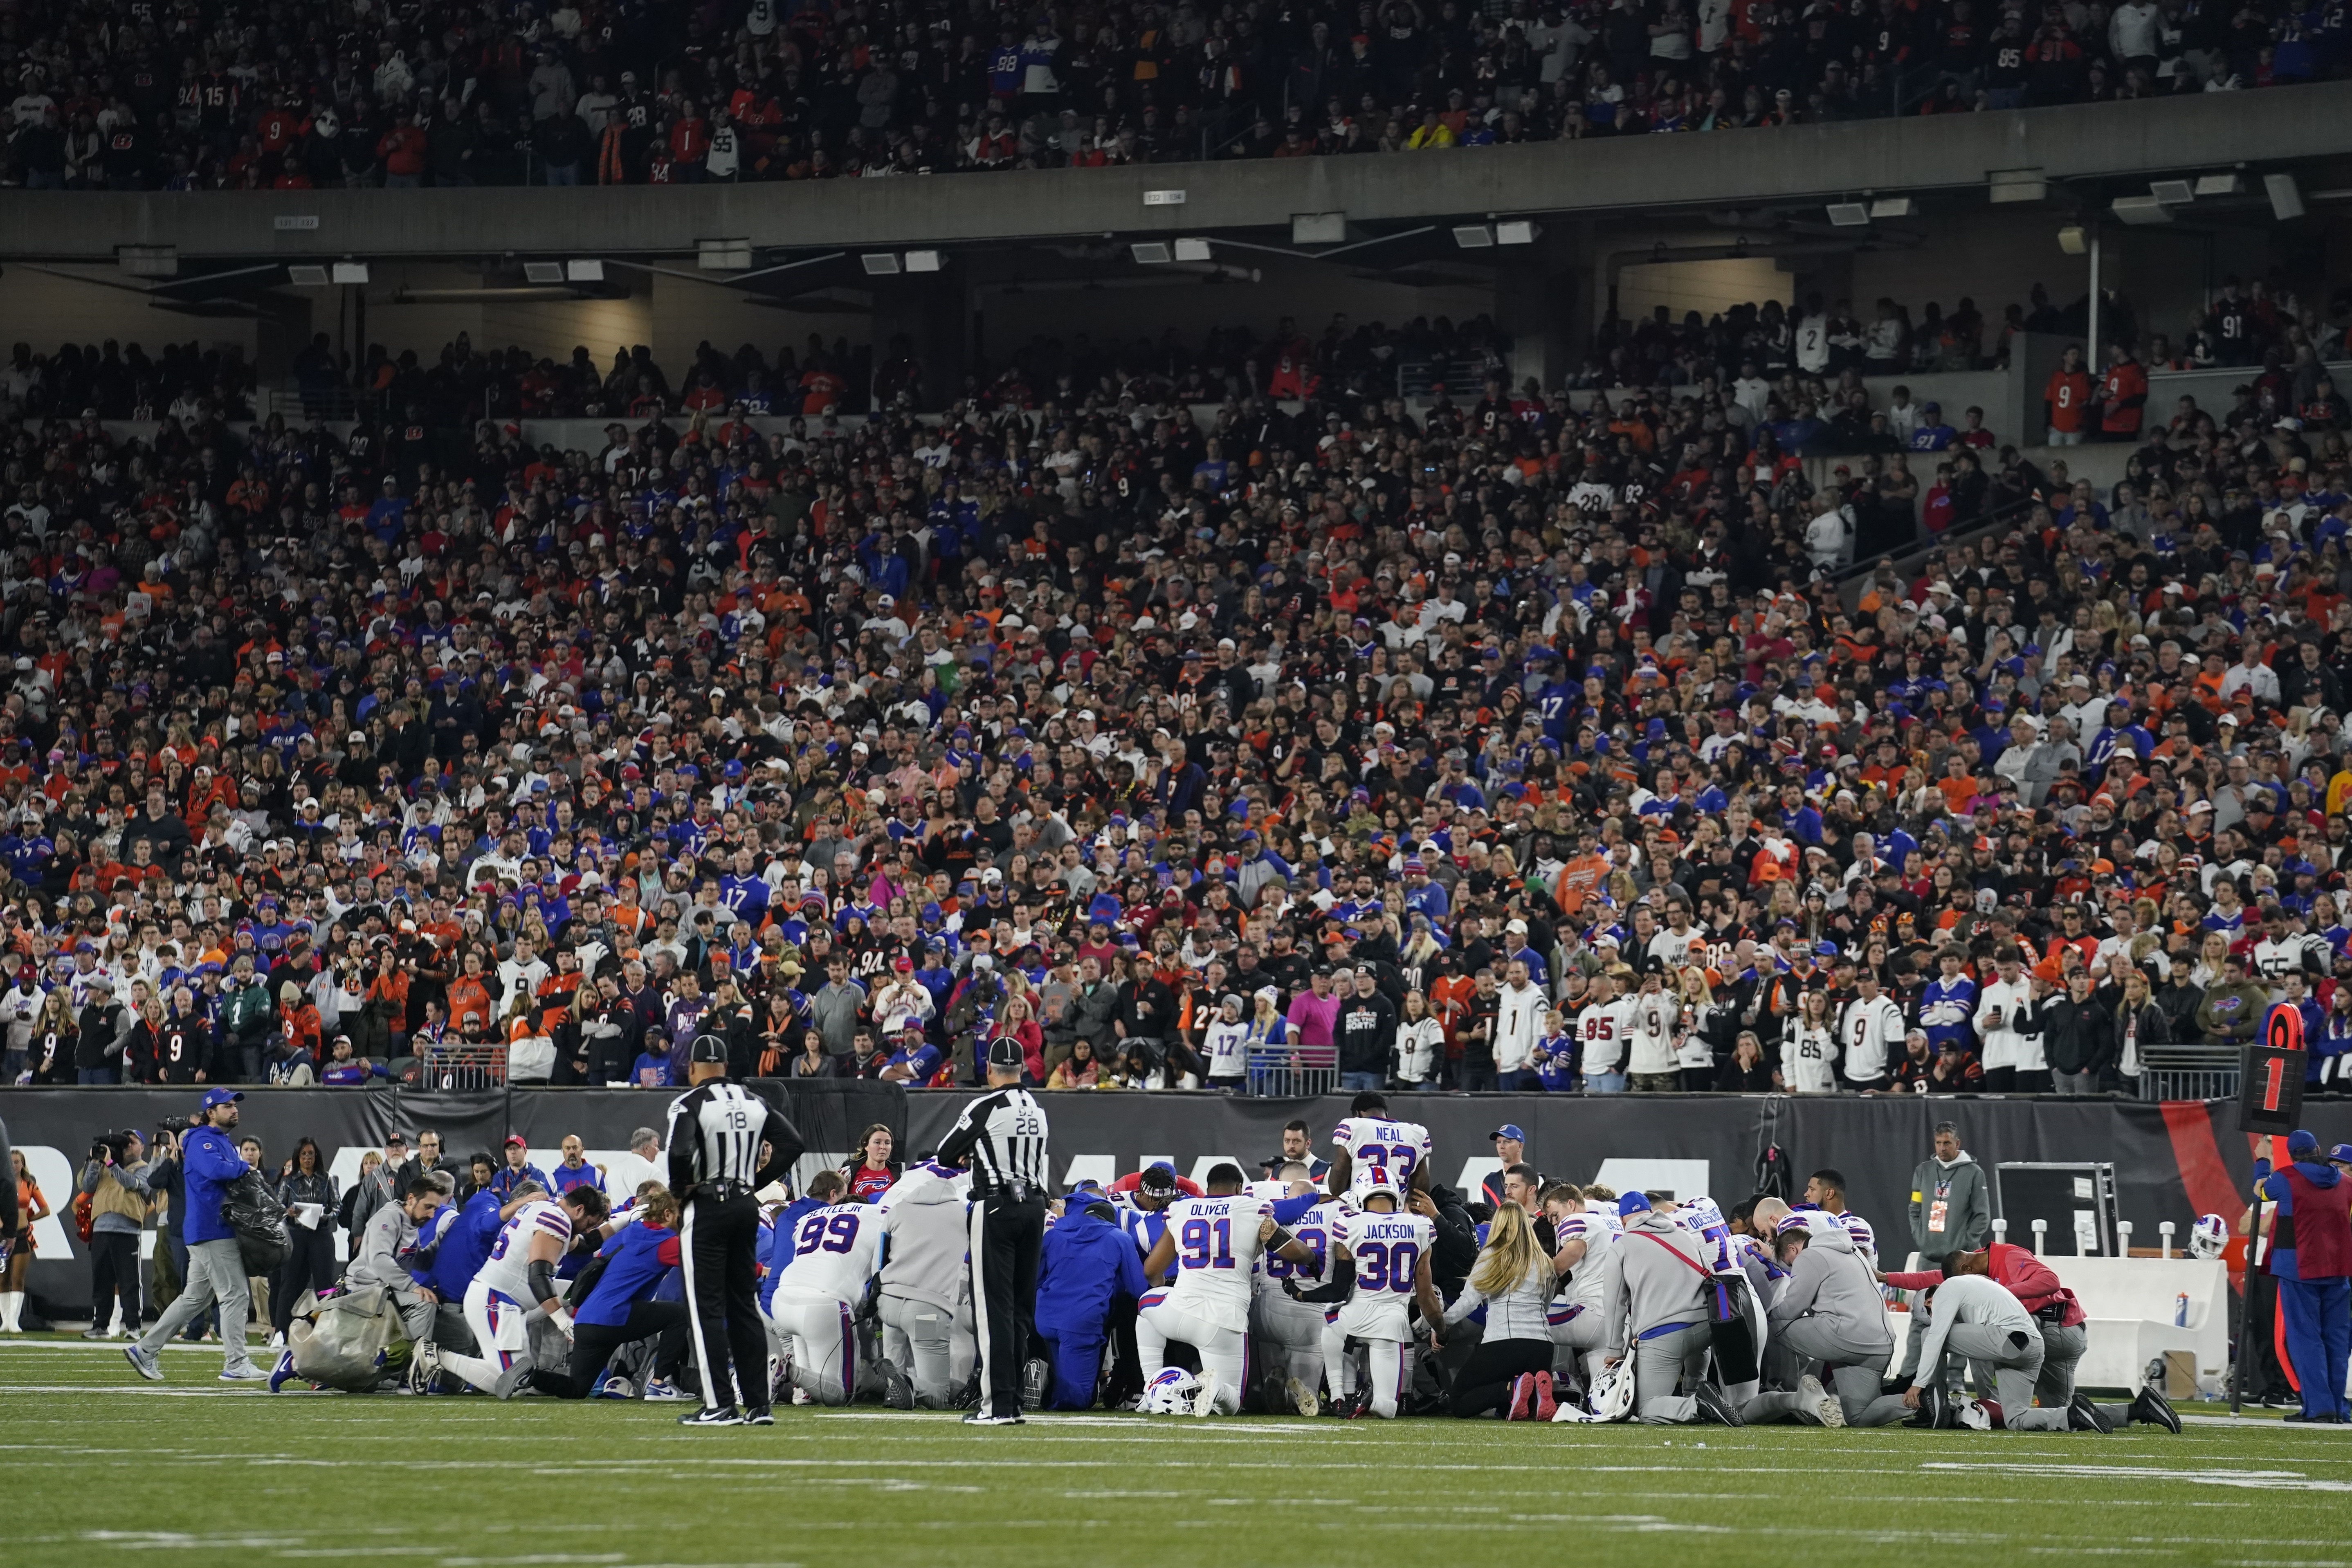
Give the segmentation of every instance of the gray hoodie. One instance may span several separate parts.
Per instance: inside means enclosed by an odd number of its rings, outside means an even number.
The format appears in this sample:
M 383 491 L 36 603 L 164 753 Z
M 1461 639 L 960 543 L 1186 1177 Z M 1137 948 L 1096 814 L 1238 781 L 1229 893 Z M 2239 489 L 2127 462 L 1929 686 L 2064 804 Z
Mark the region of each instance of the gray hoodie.
M 1850 1343 L 1888 1342 L 1884 1303 L 1871 1272 L 1843 1227 L 1833 1226 L 1813 1233 L 1772 1300 L 1767 1321 L 1775 1331 L 1805 1315 L 1820 1319 Z
M 1948 1251 L 1979 1249 L 1990 1234 L 1992 1217 L 1987 1184 L 1983 1171 L 1964 1150 L 1948 1167 L 1932 1156 L 1916 1167 L 1910 1196 L 1909 1214 L 1914 1247 L 1919 1252 L 1923 1267 L 1937 1267 Z
M 969 1234 L 966 1215 L 971 1177 L 966 1173 L 943 1173 L 934 1164 L 912 1165 L 878 1200 L 889 1247 L 880 1275 L 882 1294 L 926 1302 L 951 1311 L 957 1308 L 965 1287 Z
M 1703 1254 L 1701 1238 L 1656 1211 L 1641 1211 L 1626 1217 L 1623 1236 L 1604 1260 L 1604 1317 L 1609 1354 L 1621 1355 L 1647 1331 L 1664 1324 L 1700 1322 L 1709 1318 L 1708 1307 L 1701 1292 L 1712 1286 L 1713 1277 Z

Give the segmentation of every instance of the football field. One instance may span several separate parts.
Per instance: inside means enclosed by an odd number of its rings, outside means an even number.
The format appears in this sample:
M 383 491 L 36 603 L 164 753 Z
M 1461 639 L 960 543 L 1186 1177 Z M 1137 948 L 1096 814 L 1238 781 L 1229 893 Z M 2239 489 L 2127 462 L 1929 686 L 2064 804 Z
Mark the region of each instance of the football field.
M 163 1384 L 136 1380 L 115 1345 L 33 1338 L 0 1343 L 0 1560 L 14 1568 L 342 1563 L 473 1568 L 515 1565 L 981 1564 L 1449 1565 L 1575 1558 L 1623 1564 L 1939 1563 L 2011 1568 L 2037 1557 L 2118 1556 L 2168 1564 L 2323 1568 L 2352 1559 L 2352 1428 L 2191 1421 L 2183 1436 L 2132 1426 L 2114 1436 L 1702 1427 L 1072 1415 L 974 1432 L 949 1415 L 783 1409 L 774 1428 L 680 1432 L 677 1405 L 286 1394 L 218 1384 L 216 1347 L 167 1350 Z

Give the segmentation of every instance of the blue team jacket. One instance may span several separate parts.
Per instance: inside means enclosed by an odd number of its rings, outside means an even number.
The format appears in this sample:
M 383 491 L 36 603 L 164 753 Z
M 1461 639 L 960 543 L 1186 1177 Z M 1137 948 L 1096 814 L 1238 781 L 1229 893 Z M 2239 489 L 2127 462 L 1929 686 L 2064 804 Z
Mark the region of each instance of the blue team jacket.
M 658 1286 L 678 1261 L 678 1232 L 641 1222 L 623 1226 L 599 1248 L 599 1256 L 611 1258 L 575 1316 L 583 1324 L 617 1327 L 625 1323 L 632 1307 L 637 1301 L 651 1299 Z
M 1104 1337 L 1104 1322 L 1110 1300 L 1119 1293 L 1140 1299 L 1148 1289 L 1136 1245 L 1120 1226 L 1082 1212 L 1064 1215 L 1046 1234 L 1042 1246 L 1035 1320 L 1039 1331 L 1051 1337 L 1098 1341 Z
M 208 1126 L 190 1131 L 183 1139 L 183 1162 L 186 1173 L 186 1205 L 183 1242 L 191 1247 L 205 1242 L 234 1239 L 235 1234 L 221 1215 L 226 1188 L 249 1170 L 228 1136 Z
M 498 1217 L 502 1201 L 488 1189 L 476 1193 L 454 1216 L 443 1222 L 432 1265 L 430 1284 L 445 1300 L 461 1303 L 473 1279 L 488 1258 L 501 1223 Z

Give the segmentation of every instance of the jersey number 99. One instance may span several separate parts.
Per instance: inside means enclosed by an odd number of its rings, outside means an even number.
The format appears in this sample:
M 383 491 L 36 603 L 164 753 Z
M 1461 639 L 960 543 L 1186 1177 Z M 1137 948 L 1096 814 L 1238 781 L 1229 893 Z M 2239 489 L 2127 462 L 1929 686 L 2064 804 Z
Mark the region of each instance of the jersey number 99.
M 803 1222 L 796 1243 L 794 1257 L 804 1257 L 820 1248 L 835 1253 L 848 1253 L 855 1243 L 858 1227 L 858 1219 L 850 1214 L 837 1214 L 833 1215 L 812 1215 Z

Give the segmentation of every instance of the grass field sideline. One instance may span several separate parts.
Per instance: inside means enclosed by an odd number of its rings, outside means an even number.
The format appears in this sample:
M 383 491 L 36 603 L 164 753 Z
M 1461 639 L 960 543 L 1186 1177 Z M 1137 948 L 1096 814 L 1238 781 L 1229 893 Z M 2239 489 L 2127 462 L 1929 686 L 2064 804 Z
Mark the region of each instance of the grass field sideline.
M 2327 1565 L 2352 1559 L 2352 1430 L 2195 1421 L 2181 1437 L 2138 1426 L 2113 1437 L 1766 1429 L 1074 1416 L 977 1433 L 943 1415 L 780 1409 L 774 1429 L 680 1433 L 675 1405 L 269 1394 L 217 1384 L 218 1347 L 170 1349 L 164 1384 L 140 1383 L 113 1345 L 34 1337 L 0 1343 L 0 1465 L 10 1566 L 369 1562 L 433 1568 L 782 1564 L 847 1568 L 893 1563 L 1056 1564 L 1467 1564 L 1538 1553 L 1681 1568 L 1696 1555 L 1823 1568 L 1958 1547 L 1975 1563 L 2085 1555 L 2242 1568 Z

